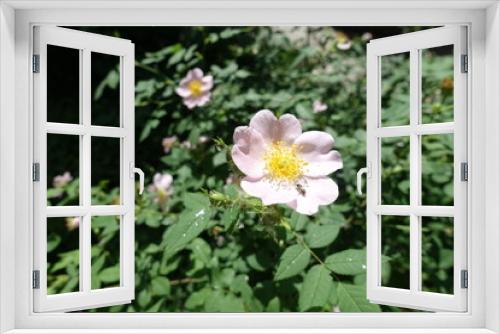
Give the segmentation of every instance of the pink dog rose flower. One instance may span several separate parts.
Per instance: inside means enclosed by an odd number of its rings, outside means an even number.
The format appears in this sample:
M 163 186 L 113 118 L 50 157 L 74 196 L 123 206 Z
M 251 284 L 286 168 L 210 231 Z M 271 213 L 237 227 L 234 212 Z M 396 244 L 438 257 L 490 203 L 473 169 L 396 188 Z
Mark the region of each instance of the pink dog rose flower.
M 213 86 L 213 77 L 210 75 L 205 76 L 202 70 L 198 68 L 194 68 L 188 72 L 185 78 L 181 80 L 179 87 L 176 89 L 176 93 L 183 98 L 183 102 L 186 107 L 190 109 L 199 106 L 203 106 L 210 101 L 211 95 L 210 91 Z
M 155 173 L 153 179 L 153 183 L 147 188 L 151 192 L 156 193 L 157 196 L 155 200 L 158 203 L 163 203 L 173 192 L 173 187 L 172 185 L 173 181 L 173 176 L 167 173 L 163 174 L 159 173 Z
M 167 137 L 163 138 L 162 143 L 163 148 L 165 153 L 169 153 L 174 144 L 177 142 L 177 136 L 169 136 L 171 137 Z
M 79 228 L 80 222 L 80 218 L 78 217 L 67 217 L 66 220 L 66 227 L 68 231 L 72 231 Z
M 233 135 L 234 143 L 232 150 L 232 158 L 237 167 L 246 175 L 240 182 L 241 187 L 247 194 L 260 198 L 264 205 L 280 204 L 286 204 L 299 213 L 309 215 L 316 213 L 321 205 L 327 205 L 332 203 L 338 198 L 338 186 L 328 175 L 339 169 L 343 166 L 340 154 L 332 149 L 334 142 L 332 136 L 325 132 L 315 131 L 302 132 L 301 124 L 292 114 L 284 114 L 278 120 L 270 110 L 262 110 L 252 117 L 249 126 L 241 126 L 236 128 Z

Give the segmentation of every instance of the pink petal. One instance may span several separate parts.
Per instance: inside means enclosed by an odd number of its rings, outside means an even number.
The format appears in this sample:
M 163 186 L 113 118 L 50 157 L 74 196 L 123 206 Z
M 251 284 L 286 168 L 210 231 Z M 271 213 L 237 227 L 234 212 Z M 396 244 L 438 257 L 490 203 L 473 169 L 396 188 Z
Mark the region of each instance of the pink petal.
M 188 72 L 191 74 L 191 78 L 200 80 L 202 79 L 204 74 L 202 70 L 199 68 L 195 68 Z
M 198 101 L 197 105 L 199 106 L 203 106 L 209 102 L 211 98 L 211 94 L 208 92 L 209 93 L 205 93 L 198 97 Z
M 299 148 L 299 155 L 308 162 L 308 164 L 305 169 L 305 176 L 325 176 L 343 167 L 342 160 L 340 154 L 336 151 L 331 150 L 334 144 L 334 141 L 332 136 L 325 132 L 317 131 L 309 131 L 301 134 L 294 142 Z
M 213 77 L 210 75 L 206 75 L 208 76 L 203 77 L 201 81 L 202 81 L 202 89 L 205 93 L 213 88 Z
M 272 142 L 274 139 L 275 128 L 277 128 L 277 124 L 278 120 L 275 116 L 270 110 L 265 109 L 259 111 L 252 117 L 250 121 L 249 126 L 260 133 L 266 142 Z
M 295 188 L 291 187 L 279 186 L 270 183 L 267 179 L 263 178 L 254 178 L 246 177 L 240 181 L 240 186 L 248 195 L 257 197 L 261 199 L 263 204 L 267 205 L 285 203 L 287 203 L 294 200 L 297 196 Z
M 296 118 L 295 116 L 288 114 L 281 116 L 279 121 L 270 110 L 265 109 L 258 112 L 253 116 L 250 122 L 250 126 L 259 132 L 267 143 L 278 141 L 283 141 L 287 143 L 292 143 L 294 139 L 300 135 L 302 131 L 300 122 Z
M 265 145 L 262 137 L 258 132 L 247 126 L 240 126 L 235 129 L 233 137 L 234 141 L 234 145 L 231 152 L 233 161 L 238 168 L 246 175 L 256 178 L 261 178 L 264 174 L 265 163 L 262 158 L 265 150 Z
M 183 99 L 183 102 L 185 106 L 189 109 L 191 109 L 195 108 L 198 104 L 198 98 L 191 96 L 188 97 Z
M 293 143 L 296 138 L 300 136 L 302 132 L 302 128 L 300 123 L 295 116 L 289 114 L 285 114 L 280 117 L 279 122 L 279 140 L 283 141 L 289 144 Z
M 180 86 L 175 90 L 178 95 L 184 98 L 189 97 L 191 95 L 191 91 L 185 86 L 184 87 L 181 83 L 181 86 Z
M 332 179 L 325 177 L 319 178 L 306 178 L 303 184 L 305 195 L 299 194 L 298 195 L 295 200 L 288 202 L 287 205 L 299 213 L 307 215 L 315 214 L 318 210 L 320 205 L 327 205 L 333 203 L 338 198 L 339 192 L 337 184 Z

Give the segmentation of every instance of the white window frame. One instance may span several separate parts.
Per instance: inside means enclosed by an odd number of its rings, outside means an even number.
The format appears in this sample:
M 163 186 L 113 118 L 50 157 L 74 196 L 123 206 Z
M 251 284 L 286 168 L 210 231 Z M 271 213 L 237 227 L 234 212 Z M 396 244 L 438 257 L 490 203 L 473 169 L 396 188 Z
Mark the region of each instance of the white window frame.
M 467 47 L 467 28 L 463 26 L 447 26 L 372 40 L 367 46 L 367 163 L 368 169 L 367 192 L 367 297 L 370 301 L 381 304 L 416 308 L 420 310 L 463 312 L 467 310 L 467 289 L 462 286 L 462 270 L 467 272 L 467 180 L 462 180 L 461 169 L 462 163 L 467 163 L 467 99 L 468 73 L 462 69 L 468 67 Z M 422 99 L 422 75 L 421 66 L 422 50 L 451 45 L 453 52 L 453 120 L 448 122 L 432 123 L 422 123 L 421 103 Z M 453 294 L 448 294 L 430 292 L 422 290 L 422 217 L 451 217 L 453 226 Z M 454 205 L 448 206 L 426 205 L 422 204 L 422 158 L 421 139 L 423 135 L 441 135 L 448 134 L 453 135 L 453 173 Z M 381 121 L 382 117 L 381 98 L 381 58 L 403 53 L 409 53 L 409 124 L 398 126 L 384 126 Z M 382 262 L 382 243 L 383 216 L 409 217 L 409 289 L 405 289 L 383 286 L 381 282 Z M 409 183 L 410 191 L 408 205 L 393 205 L 381 201 L 383 186 L 381 178 L 381 141 L 388 137 L 409 138 Z
M 499 132 L 500 88 L 500 11 L 497 1 L 484 0 L 428 1 L 405 0 L 311 1 L 216 1 L 208 2 L 191 0 L 165 2 L 151 1 L 51 1 L 5 0 L 0 3 L 0 258 L 0 333 L 122 333 L 124 328 L 130 333 L 346 333 L 500 333 L 500 228 L 497 223 L 500 219 L 500 136 Z M 31 270 L 32 212 L 29 198 L 32 193 L 31 170 L 32 156 L 31 81 L 30 64 L 32 27 L 37 24 L 60 25 L 187 25 L 327 25 L 338 26 L 467 24 L 470 28 L 471 64 L 468 131 L 470 138 L 468 142 L 470 173 L 468 213 L 469 229 L 468 249 L 470 262 L 468 309 L 467 313 L 339 314 L 312 313 L 308 314 L 287 313 L 277 314 L 68 314 L 62 313 L 36 314 L 32 312 Z
M 57 27 L 43 26 L 35 26 L 34 31 L 33 51 L 39 58 L 38 73 L 33 75 L 34 98 L 33 115 L 33 125 L 34 139 L 33 143 L 34 161 L 38 167 L 39 180 L 33 184 L 34 200 L 33 223 L 34 249 L 33 265 L 38 275 L 38 288 L 34 290 L 34 312 L 61 311 L 72 311 L 104 306 L 129 303 L 134 298 L 135 280 L 134 226 L 135 222 L 134 176 L 134 102 L 134 44 L 127 40 Z M 47 225 L 52 217 L 79 217 L 79 291 L 75 292 L 47 295 Z M 47 50 L 49 45 L 78 50 L 79 58 L 79 85 L 80 95 L 78 124 L 47 122 L 47 96 L 48 54 Z M 47 206 L 47 154 L 47 137 L 53 134 L 79 136 L 79 204 L 72 206 Z M 99 216 L 119 216 L 119 257 L 120 275 L 119 286 L 100 289 L 91 289 L 91 231 L 92 217 Z M 119 111 L 119 126 L 100 126 L 92 124 L 91 115 L 92 100 L 91 73 L 91 56 L 93 52 L 115 56 L 119 59 L 120 86 Z M 112 138 L 119 141 L 120 149 L 118 167 L 120 186 L 120 205 L 92 205 L 91 200 L 91 162 L 92 138 Z

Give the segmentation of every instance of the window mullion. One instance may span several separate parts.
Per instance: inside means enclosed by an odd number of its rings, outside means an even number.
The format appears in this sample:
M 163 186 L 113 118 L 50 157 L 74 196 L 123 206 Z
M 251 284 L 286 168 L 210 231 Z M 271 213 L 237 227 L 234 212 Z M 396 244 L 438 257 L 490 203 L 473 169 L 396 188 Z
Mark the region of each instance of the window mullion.
M 414 208 L 420 205 L 421 190 L 420 183 L 421 178 L 420 171 L 420 160 L 421 156 L 420 139 L 416 129 L 419 123 L 420 109 L 420 63 L 419 59 L 420 55 L 418 48 L 410 51 L 410 126 L 412 130 L 410 136 L 410 207 Z M 410 217 L 410 290 L 415 292 L 420 290 L 421 274 L 421 251 L 420 242 L 421 229 L 420 218 L 415 212 L 411 212 Z
M 87 49 L 82 50 L 81 74 L 80 78 L 81 90 L 81 121 L 85 131 L 82 137 L 82 146 L 80 151 L 81 159 L 81 176 L 80 185 L 82 193 L 81 199 L 81 203 L 85 210 L 85 213 L 82 218 L 82 222 L 80 232 L 80 273 L 81 291 L 88 292 L 91 290 L 91 217 L 90 213 L 91 199 L 91 137 L 90 133 L 91 115 L 91 52 Z

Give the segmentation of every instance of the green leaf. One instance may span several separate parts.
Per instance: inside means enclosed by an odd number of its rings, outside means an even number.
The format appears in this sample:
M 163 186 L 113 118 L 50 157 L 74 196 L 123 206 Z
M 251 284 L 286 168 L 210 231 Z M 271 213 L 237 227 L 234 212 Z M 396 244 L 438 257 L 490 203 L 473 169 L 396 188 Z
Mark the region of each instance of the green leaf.
M 332 278 L 328 270 L 322 265 L 315 265 L 310 269 L 306 275 L 299 292 L 299 310 L 303 312 L 316 307 L 322 308 L 328 301 L 331 291 L 334 287 Z
M 309 262 L 310 258 L 310 253 L 303 245 L 297 244 L 287 248 L 283 253 L 280 258 L 280 262 L 277 270 L 275 276 L 275 280 L 282 280 L 296 275 L 304 270 L 307 266 Z
M 278 297 L 274 297 L 274 298 L 270 300 L 265 310 L 267 312 L 279 312 L 280 310 L 280 300 Z
M 221 218 L 221 222 L 224 226 L 225 230 L 229 232 L 232 232 L 238 221 L 238 217 L 240 212 L 238 207 L 233 206 L 231 207 L 226 209 L 223 214 Z
M 47 253 L 49 253 L 53 251 L 53 250 L 57 248 L 61 241 L 61 237 L 57 234 L 53 233 L 51 233 L 48 235 L 47 242 Z
M 151 282 L 152 290 L 152 294 L 155 295 L 165 297 L 170 294 L 170 283 L 168 279 L 164 277 L 160 276 L 158 276 L 153 278 Z
M 226 295 L 220 290 L 216 290 L 211 293 L 207 298 L 205 302 L 205 311 L 210 312 L 241 312 L 245 311 L 244 305 L 242 300 L 230 293 Z
M 209 207 L 204 207 L 197 210 L 191 210 L 185 211 L 181 214 L 177 223 L 169 227 L 164 237 L 165 247 L 164 253 L 167 258 L 182 249 L 195 238 L 207 227 L 211 214 Z
M 226 163 L 227 162 L 226 151 L 220 151 L 213 156 L 212 161 L 214 167 L 216 167 Z
M 111 283 L 118 282 L 120 277 L 120 270 L 119 266 L 115 266 L 113 267 L 107 268 L 103 270 L 99 273 L 99 278 L 101 282 L 107 283 Z
M 190 249 L 192 250 L 193 254 L 195 257 L 206 265 L 208 265 L 211 259 L 211 249 L 208 243 L 204 240 L 200 238 L 196 238 L 190 245 Z
M 355 275 L 362 274 L 366 272 L 366 250 L 349 249 L 334 254 L 327 257 L 325 261 L 326 266 L 331 270 L 338 274 L 347 275 Z
M 366 299 L 366 286 L 358 286 L 339 282 L 337 286 L 337 290 L 339 303 L 339 307 L 342 312 L 380 312 L 381 310 L 379 305 L 371 303 Z
M 324 247 L 330 244 L 335 240 L 338 235 L 340 228 L 338 225 L 329 224 L 327 225 L 322 225 L 310 224 L 307 228 L 307 232 L 305 236 L 305 240 L 309 247 L 314 248 L 319 248 Z
M 211 290 L 207 288 L 202 288 L 204 289 L 195 292 L 191 294 L 190 295 L 186 301 L 185 306 L 188 309 L 192 310 L 204 304 L 206 300 L 212 292 Z
M 210 206 L 210 201 L 206 195 L 199 193 L 186 193 L 183 197 L 183 202 L 186 208 L 194 210 L 199 210 L 207 208 Z

